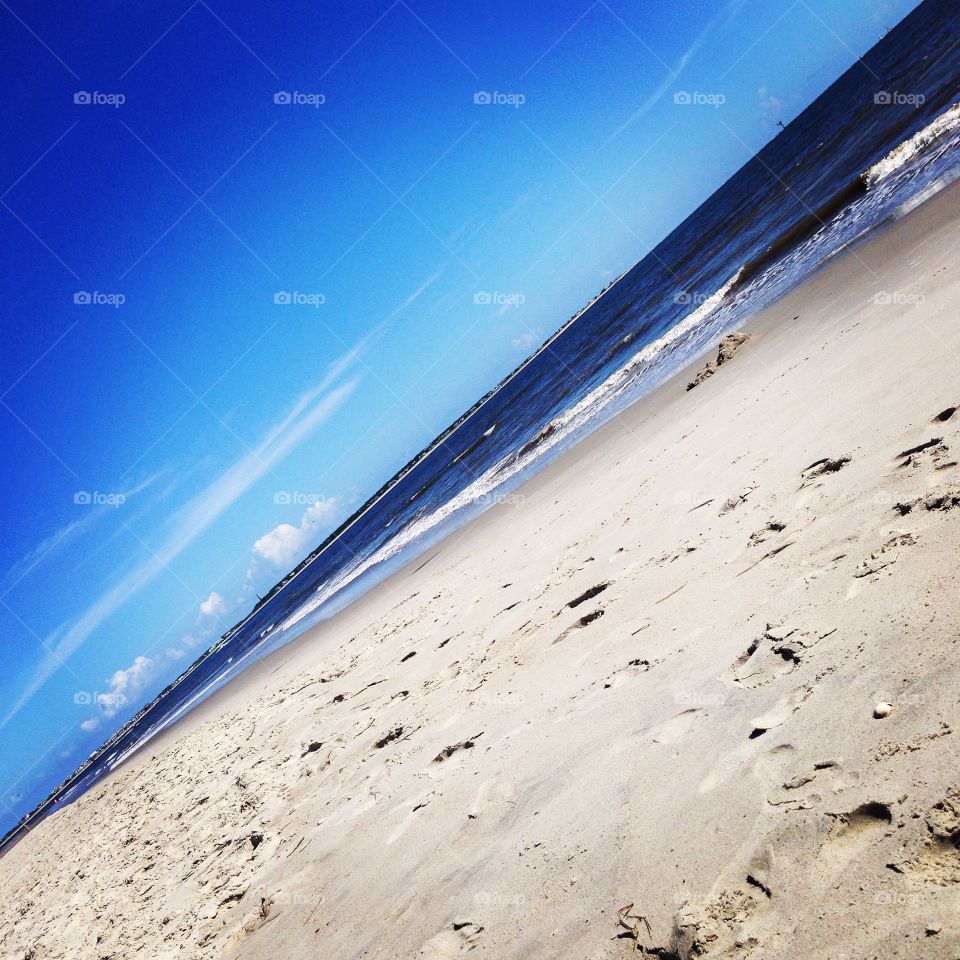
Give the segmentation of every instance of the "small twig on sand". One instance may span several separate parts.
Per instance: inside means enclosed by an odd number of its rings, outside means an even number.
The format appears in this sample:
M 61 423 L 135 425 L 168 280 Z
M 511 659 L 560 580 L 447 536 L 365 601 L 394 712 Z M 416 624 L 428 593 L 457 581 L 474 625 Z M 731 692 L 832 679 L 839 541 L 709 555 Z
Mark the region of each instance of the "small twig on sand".
M 681 591 L 687 584 L 685 583 L 680 586 L 670 593 L 655 602 L 655 605 L 661 603 L 670 598 Z
M 618 925 L 624 928 L 633 939 L 633 940 L 639 944 L 640 932 L 640 923 L 642 922 L 646 929 L 649 936 L 652 938 L 652 929 L 647 918 L 643 915 L 633 913 L 629 912 L 633 909 L 634 904 L 630 903 L 618 909 Z
M 736 575 L 738 577 L 748 572 L 767 559 L 773 557 L 794 544 L 796 541 L 789 541 L 773 549 L 765 554 L 752 564 Z
M 307 917 L 303 924 L 304 926 L 309 923 L 313 916 L 319 908 L 323 900 L 323 896 L 321 895 L 316 904 Z

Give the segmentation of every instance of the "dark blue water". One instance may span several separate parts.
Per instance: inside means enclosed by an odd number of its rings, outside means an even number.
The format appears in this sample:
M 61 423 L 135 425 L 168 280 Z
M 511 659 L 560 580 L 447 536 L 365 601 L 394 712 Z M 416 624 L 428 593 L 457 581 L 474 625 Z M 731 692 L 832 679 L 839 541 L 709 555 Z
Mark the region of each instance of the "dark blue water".
M 643 260 L 405 468 L 277 587 L 259 607 L 116 736 L 54 797 L 27 819 L 27 826 L 87 789 L 141 745 L 246 666 L 331 615 L 390 572 L 499 499 L 573 443 L 650 390 L 726 332 L 806 278 L 830 258 L 903 213 L 910 205 L 960 175 L 960 121 L 950 112 L 933 135 L 909 142 L 958 101 L 960 0 L 927 0 L 834 84 Z M 899 156 L 865 181 L 862 175 L 903 143 Z

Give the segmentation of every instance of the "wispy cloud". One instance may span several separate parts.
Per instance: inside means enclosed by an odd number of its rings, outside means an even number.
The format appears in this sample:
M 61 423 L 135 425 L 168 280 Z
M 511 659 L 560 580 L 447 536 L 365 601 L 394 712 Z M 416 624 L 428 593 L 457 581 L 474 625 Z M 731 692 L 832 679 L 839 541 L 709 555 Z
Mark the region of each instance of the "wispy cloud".
M 637 120 L 647 114 L 674 86 L 676 82 L 688 65 L 711 35 L 729 22 L 745 4 L 747 0 L 731 0 L 701 31 L 679 59 L 676 65 L 661 84 L 620 127 L 611 134 L 604 144 L 608 144 L 615 139 Z
M 98 598 L 73 623 L 60 625 L 43 641 L 47 652 L 26 684 L 23 692 L 0 721 L 0 730 L 8 724 L 61 666 L 113 614 L 158 575 L 246 491 L 333 415 L 354 391 L 359 382 L 359 377 L 337 387 L 331 386 L 356 360 L 364 347 L 360 344 L 332 364 L 320 384 L 301 395 L 282 419 L 245 455 L 235 462 L 201 492 L 173 514 L 166 539 L 152 553 L 151 558 L 140 564 Z
M 10 592 L 22 580 L 44 563 L 55 558 L 67 547 L 96 526 L 105 518 L 116 516 L 116 510 L 111 506 L 92 504 L 82 505 L 83 513 L 81 517 L 61 526 L 58 530 L 38 543 L 8 569 L 0 580 L 0 587 L 4 594 Z M 129 500 L 148 488 L 162 475 L 162 471 L 150 476 L 132 488 L 120 492 L 125 500 Z

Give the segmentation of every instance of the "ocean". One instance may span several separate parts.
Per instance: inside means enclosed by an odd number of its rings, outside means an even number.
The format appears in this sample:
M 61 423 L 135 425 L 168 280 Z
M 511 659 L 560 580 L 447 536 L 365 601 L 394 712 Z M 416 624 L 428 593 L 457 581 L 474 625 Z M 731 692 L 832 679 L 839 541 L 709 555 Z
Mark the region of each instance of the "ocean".
M 269 594 L 265 601 L 108 742 L 47 801 L 0 842 L 0 850 L 44 816 L 80 795 L 202 700 L 250 665 L 337 611 L 484 510 L 513 496 L 523 481 L 704 352 L 719 339 L 841 254 L 854 256 L 857 243 L 896 220 L 960 176 L 960 33 L 960 0 L 927 0 L 890 32 L 662 242 L 406 466 Z M 886 292 L 896 309 L 896 291 Z

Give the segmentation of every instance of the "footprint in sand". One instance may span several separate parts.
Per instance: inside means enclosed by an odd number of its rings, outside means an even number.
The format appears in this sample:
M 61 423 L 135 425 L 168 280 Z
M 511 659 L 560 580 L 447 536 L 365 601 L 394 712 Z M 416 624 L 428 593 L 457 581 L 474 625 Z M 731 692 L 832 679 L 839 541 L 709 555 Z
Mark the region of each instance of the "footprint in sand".
M 815 808 L 822 803 L 825 795 L 837 795 L 859 783 L 860 775 L 855 771 L 847 771 L 838 760 L 825 759 L 799 773 L 782 781 L 767 797 L 767 802 L 770 806 L 782 808 L 786 810 L 805 810 Z
M 752 534 L 748 541 L 748 546 L 758 546 L 771 538 L 774 534 L 782 532 L 786 529 L 786 524 L 780 521 L 775 520 L 771 520 Z
M 772 707 L 763 714 L 751 719 L 751 729 L 748 739 L 754 740 L 764 735 L 770 730 L 780 726 L 784 723 L 797 711 L 812 692 L 812 686 L 805 686 L 797 689 L 791 695 L 783 697 Z
M 701 711 L 696 708 L 691 708 L 651 728 L 648 733 L 652 742 L 663 744 L 674 744 L 683 739 L 696 722 L 697 716 Z
M 479 945 L 479 941 L 484 928 L 470 920 L 456 920 L 448 927 L 437 934 L 423 945 L 417 955 L 420 960 L 444 960 L 473 950 Z
M 835 818 L 835 823 L 821 849 L 818 857 L 832 875 L 839 873 L 854 859 L 862 853 L 880 836 L 891 827 L 893 819 L 890 807 L 885 803 L 878 801 L 869 801 L 847 813 L 830 815 Z
M 764 686 L 779 679 L 797 668 L 812 655 L 812 647 L 836 633 L 836 629 L 822 630 L 801 629 L 789 624 L 768 624 L 761 637 L 753 641 L 724 673 L 722 679 L 750 689 Z
M 917 853 L 902 863 L 888 865 L 897 873 L 904 874 L 921 883 L 945 887 L 960 883 L 960 788 L 954 788 L 947 791 L 945 798 L 934 805 L 923 818 L 926 834 Z
M 892 537 L 863 561 L 853 575 L 856 580 L 874 576 L 892 565 L 899 559 L 903 548 L 915 545 L 919 540 L 913 533 L 903 533 Z

